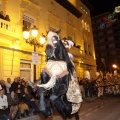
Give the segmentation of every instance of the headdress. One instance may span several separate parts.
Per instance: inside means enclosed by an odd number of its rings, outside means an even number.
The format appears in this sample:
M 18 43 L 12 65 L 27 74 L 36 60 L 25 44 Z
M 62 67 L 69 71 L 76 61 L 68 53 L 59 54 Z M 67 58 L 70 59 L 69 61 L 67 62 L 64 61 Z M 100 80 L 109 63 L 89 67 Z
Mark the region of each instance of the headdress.
M 59 41 L 59 37 L 57 33 L 52 31 L 49 31 L 47 35 L 47 40 L 46 44 L 48 44 L 54 47 L 55 47 L 54 44 L 58 42 L 56 40 L 55 37 L 57 37 Z
M 74 45 L 73 41 L 66 39 L 68 38 L 63 38 L 62 43 L 64 44 L 65 48 L 71 48 L 73 45 L 74 47 Z
M 69 40 L 65 38 L 63 38 L 62 42 L 67 50 L 68 49 L 70 49 L 73 45 L 74 47 L 74 45 L 73 41 Z M 68 52 L 68 54 L 69 58 L 73 60 L 73 55 L 72 54 Z

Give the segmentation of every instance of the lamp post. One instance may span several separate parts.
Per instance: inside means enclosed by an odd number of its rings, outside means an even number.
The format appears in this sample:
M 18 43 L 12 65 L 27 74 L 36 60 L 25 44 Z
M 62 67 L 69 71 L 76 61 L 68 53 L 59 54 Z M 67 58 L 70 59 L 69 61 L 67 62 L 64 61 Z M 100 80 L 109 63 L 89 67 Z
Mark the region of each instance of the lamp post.
M 29 45 L 34 45 L 34 52 L 36 52 L 36 47 L 43 47 L 44 41 L 45 43 L 45 37 L 42 33 L 42 35 L 39 39 L 39 41 L 37 40 L 38 32 L 38 28 L 35 26 L 32 27 L 34 28 L 29 29 L 26 27 L 23 28 L 23 38 L 25 39 L 26 43 L 31 44 Z M 34 64 L 34 81 L 36 81 L 36 64 Z
M 114 69 L 114 75 L 117 75 L 117 71 L 116 68 L 117 70 L 117 65 L 115 64 L 112 65 L 112 66 Z

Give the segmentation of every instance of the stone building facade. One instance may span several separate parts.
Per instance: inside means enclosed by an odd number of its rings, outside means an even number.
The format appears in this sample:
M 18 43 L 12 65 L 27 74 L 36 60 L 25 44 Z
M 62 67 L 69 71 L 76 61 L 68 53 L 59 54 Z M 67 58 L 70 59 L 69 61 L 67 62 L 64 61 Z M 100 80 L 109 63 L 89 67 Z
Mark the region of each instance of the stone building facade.
M 62 38 L 65 37 L 70 38 L 74 41 L 75 45 L 74 47 L 70 49 L 70 50 L 74 56 L 74 60 L 77 72 L 77 76 L 80 78 L 84 78 L 84 73 L 85 71 L 89 71 L 91 75 L 91 77 L 95 77 L 96 68 L 96 64 L 94 47 L 92 30 L 91 23 L 90 11 L 89 10 L 80 0 L 68 0 L 67 3 L 69 6 L 69 8 L 66 7 L 64 3 L 60 3 L 59 0 L 0 0 L 0 11 L 3 11 L 3 16 L 9 15 L 10 19 L 10 21 L 5 20 L 1 18 L 0 19 L 0 79 L 6 80 L 9 76 L 13 81 L 14 77 L 20 77 L 18 76 L 25 78 L 26 80 L 31 79 L 29 80 L 33 81 L 34 75 L 34 71 L 32 61 L 32 52 L 34 51 L 34 47 L 24 41 L 23 36 L 23 25 L 26 25 L 31 26 L 36 25 L 39 31 L 39 38 L 42 34 L 46 34 L 46 30 L 47 31 L 52 28 L 53 29 L 57 30 L 61 29 L 60 37 Z M 45 60 L 45 55 L 44 51 L 45 49 L 45 45 L 44 43 L 43 47 L 35 48 L 38 53 L 38 63 L 36 66 L 36 78 L 39 79 L 40 75 L 40 73 L 44 67 L 46 63 Z M 76 11 L 71 11 L 71 10 L 75 10 Z

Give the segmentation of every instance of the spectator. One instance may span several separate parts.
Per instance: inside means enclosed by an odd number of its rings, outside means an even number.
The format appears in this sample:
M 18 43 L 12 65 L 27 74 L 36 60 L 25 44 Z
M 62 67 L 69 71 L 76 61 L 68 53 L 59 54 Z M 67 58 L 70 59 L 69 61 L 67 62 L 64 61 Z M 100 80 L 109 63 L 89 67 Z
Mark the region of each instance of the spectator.
M 39 100 L 38 94 L 36 89 L 32 89 L 32 92 L 31 93 L 33 97 L 37 100 Z
M 17 96 L 14 92 L 15 91 L 11 91 L 11 92 L 8 96 L 8 103 L 10 111 L 9 116 L 10 116 L 10 120 L 15 120 L 17 116 L 18 112 L 18 108 L 19 100 Z
M 9 94 L 10 93 L 11 83 L 11 79 L 9 78 L 7 78 L 6 87 L 6 93 Z
M 7 120 L 9 118 L 8 115 L 9 114 L 8 105 L 7 97 L 8 96 L 4 95 L 4 89 L 3 91 L 1 84 L 0 87 L 0 120 Z
M 88 86 L 89 96 L 92 97 L 93 96 L 94 86 L 92 81 L 90 79 L 88 82 Z
M 10 22 L 10 20 L 9 15 L 6 15 L 5 18 L 5 20 Z
M 29 92 L 32 92 L 34 88 L 33 88 L 29 85 L 28 80 L 25 85 Z
M 29 93 L 27 88 L 25 88 L 24 91 L 24 96 L 23 94 L 24 100 L 24 101 L 30 108 L 34 109 L 34 112 L 35 114 L 39 112 L 39 110 L 36 104 L 36 100 L 35 99 L 32 95 L 33 94 Z
M 16 92 L 17 96 L 18 96 L 19 102 L 23 102 L 23 98 L 20 90 L 19 88 Z
M 85 97 L 88 97 L 88 80 L 87 77 L 84 81 L 84 87 L 85 93 Z
M 14 82 L 11 84 L 11 88 L 10 91 L 12 91 L 16 92 L 18 88 L 18 79 L 16 78 L 14 78 Z
M 3 80 L 1 80 L 1 84 L 3 91 L 4 89 L 5 95 L 6 93 L 6 88 L 5 81 Z
M 82 94 L 82 98 L 85 98 L 85 92 L 83 84 L 83 80 L 80 80 L 79 83 L 80 89 Z
M 25 83 L 25 81 L 23 79 L 20 84 L 19 82 L 18 88 L 20 89 L 22 95 L 24 93 Z
M 29 108 L 28 105 L 23 102 L 23 99 L 20 89 L 17 90 L 17 94 L 19 101 L 19 108 L 21 116 L 21 117 L 25 117 L 25 112 L 28 117 L 29 115 L 29 111 L 28 113 Z

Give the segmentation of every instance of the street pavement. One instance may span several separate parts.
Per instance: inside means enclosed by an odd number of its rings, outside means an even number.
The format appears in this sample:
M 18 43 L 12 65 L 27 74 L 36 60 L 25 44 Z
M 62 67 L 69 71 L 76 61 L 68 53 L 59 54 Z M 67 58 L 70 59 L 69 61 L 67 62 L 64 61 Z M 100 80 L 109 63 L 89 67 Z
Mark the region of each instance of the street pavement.
M 112 96 L 108 96 L 110 97 L 96 98 L 97 97 L 88 98 L 84 99 L 84 100 L 81 107 L 79 112 L 80 120 L 120 120 L 120 96 L 118 97 Z M 56 112 L 54 112 L 53 117 L 49 118 L 43 118 L 37 115 L 32 116 L 25 118 L 19 120 L 62 120 L 61 116 Z M 73 118 L 67 120 L 75 120 L 74 116 Z
M 87 102 L 83 104 L 79 113 L 79 114 L 81 117 L 81 119 L 79 120 L 120 120 L 120 97 L 110 96 L 109 97 L 105 97 L 96 99 L 92 101 L 88 100 Z

